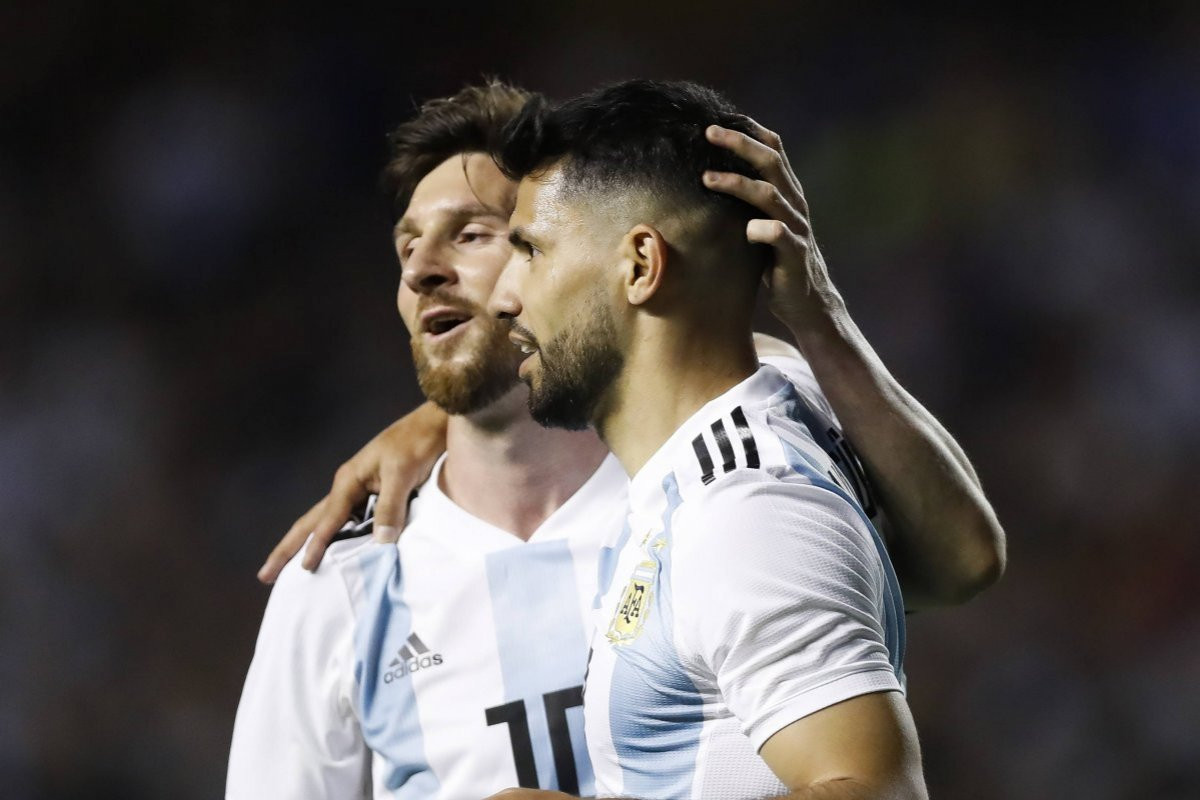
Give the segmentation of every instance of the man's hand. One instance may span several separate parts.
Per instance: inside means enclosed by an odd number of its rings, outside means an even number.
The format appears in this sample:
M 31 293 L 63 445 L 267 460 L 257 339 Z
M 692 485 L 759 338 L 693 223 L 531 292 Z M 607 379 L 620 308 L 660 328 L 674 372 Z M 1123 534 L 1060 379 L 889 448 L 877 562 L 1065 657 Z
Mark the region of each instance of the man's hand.
M 556 791 L 527 788 L 510 788 L 493 795 L 486 800 L 570 800 L 575 796 Z
M 726 172 L 707 172 L 703 177 L 706 187 L 744 200 L 765 215 L 747 223 L 747 240 L 772 246 L 776 259 L 766 275 L 772 311 L 791 331 L 850 440 L 854 443 L 897 536 L 888 546 L 909 607 L 962 603 L 996 581 L 1004 570 L 1006 557 L 1005 535 L 965 453 L 945 428 L 891 375 L 850 316 L 812 235 L 807 200 L 776 134 L 747 119 L 751 135 L 713 125 L 706 130 L 708 141 L 741 157 L 758 171 L 761 180 Z
M 702 177 L 709 188 L 741 199 L 764 213 L 767 218 L 751 220 L 746 227 L 749 242 L 771 245 L 776 255 L 775 263 L 764 277 L 770 290 L 770 306 L 773 313 L 791 329 L 820 320 L 842 305 L 842 300 L 830 278 L 823 258 L 812 234 L 808 205 L 801 185 L 789 163 L 779 136 L 748 119 L 755 137 L 714 125 L 705 131 L 709 141 L 732 152 L 753 166 L 763 178 L 756 180 L 736 173 L 708 171 Z
M 447 416 L 442 410 L 428 402 L 386 428 L 336 471 L 330 492 L 295 522 L 273 550 L 258 573 L 259 581 L 273 583 L 286 563 L 297 553 L 311 534 L 302 565 L 305 569 L 314 570 L 320 562 L 329 543 L 349 517 L 352 509 L 374 492 L 379 495 L 375 508 L 374 537 L 381 542 L 397 541 L 406 516 L 408 499 L 412 491 L 428 477 L 437 458 L 445 450 Z

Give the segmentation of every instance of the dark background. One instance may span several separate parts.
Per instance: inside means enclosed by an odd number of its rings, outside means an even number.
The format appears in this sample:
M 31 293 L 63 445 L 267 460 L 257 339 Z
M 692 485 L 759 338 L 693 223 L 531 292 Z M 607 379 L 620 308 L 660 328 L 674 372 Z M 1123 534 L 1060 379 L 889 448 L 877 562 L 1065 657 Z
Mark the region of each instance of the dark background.
M 336 465 L 418 398 L 393 295 L 397 279 L 385 203 L 374 193 L 387 128 L 409 115 L 415 103 L 493 72 L 562 98 L 604 80 L 641 76 L 690 78 L 716 86 L 783 137 L 813 206 L 815 229 L 852 312 L 898 377 L 948 425 L 972 457 L 1009 533 L 1010 569 L 1001 584 L 965 608 L 910 617 L 910 691 L 934 798 L 1192 798 L 1200 796 L 1200 614 L 1196 600 L 1200 544 L 1192 503 L 1200 470 L 1200 292 L 1200 17 L 1193 4 L 1049 13 L 1050 5 L 998 15 L 923 14 L 797 3 L 740 2 L 312 5 L 253 2 L 22 2 L 0 4 L 0 794 L 7 798 L 210 798 L 221 794 L 233 715 L 267 593 L 253 575 L 274 540 L 324 491 Z

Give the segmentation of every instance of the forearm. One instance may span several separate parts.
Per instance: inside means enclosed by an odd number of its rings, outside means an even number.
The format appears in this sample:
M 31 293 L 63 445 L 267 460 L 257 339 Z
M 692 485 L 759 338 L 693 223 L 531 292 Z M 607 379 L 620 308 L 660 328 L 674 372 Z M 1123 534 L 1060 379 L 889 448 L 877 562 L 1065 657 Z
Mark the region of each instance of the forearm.
M 827 781 L 794 790 L 785 795 L 774 797 L 767 800 L 911 800 L 919 796 L 892 792 L 881 793 L 858 781 L 848 780 Z M 534 796 L 530 794 L 524 798 L 518 794 L 506 792 L 495 797 L 511 800 L 534 800 Z M 536 800 L 555 800 L 557 793 L 553 797 L 547 792 Z M 635 800 L 632 798 L 613 798 L 610 800 Z
M 883 794 L 877 793 L 869 787 L 855 780 L 838 780 L 836 781 L 827 781 L 794 790 L 785 795 L 776 796 L 767 800 L 910 800 L 908 795 L 887 793 Z M 617 800 L 632 800 L 632 798 L 621 798 Z
M 908 799 L 908 795 L 890 793 L 882 794 L 857 780 L 849 779 L 825 781 L 810 786 L 796 789 L 778 800 L 894 800 Z
M 942 426 L 893 379 L 846 312 L 812 234 L 808 202 L 777 135 L 750 120 L 753 136 L 714 125 L 705 132 L 709 141 L 745 160 L 758 171 L 761 181 L 732 172 L 705 172 L 705 186 L 750 204 L 765 216 L 747 223 L 747 241 L 770 246 L 775 257 L 766 274 L 773 313 L 789 326 L 849 439 L 855 443 L 899 537 L 892 552 L 910 602 L 960 603 L 998 578 L 1004 566 L 1003 533 L 964 454 Z
M 892 554 L 910 606 L 963 602 L 996 580 L 1004 568 L 1005 536 L 966 455 L 945 428 L 890 374 L 835 294 L 825 301 L 826 312 L 789 327 L 848 437 L 855 447 L 895 530 Z
M 787 794 L 771 798 L 767 800 L 926 800 L 927 795 L 920 784 L 907 783 L 902 786 L 882 787 L 874 786 L 853 778 L 826 780 L 792 790 Z M 630 798 L 623 798 L 620 800 L 633 800 Z

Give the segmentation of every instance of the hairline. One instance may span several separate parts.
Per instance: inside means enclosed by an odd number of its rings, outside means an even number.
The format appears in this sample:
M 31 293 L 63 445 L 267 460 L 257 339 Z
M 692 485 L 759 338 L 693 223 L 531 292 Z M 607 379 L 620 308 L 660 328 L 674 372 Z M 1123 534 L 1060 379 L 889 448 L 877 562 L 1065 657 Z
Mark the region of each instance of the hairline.
M 495 165 L 495 160 L 489 152 L 475 148 L 465 148 L 448 155 L 441 161 L 434 165 L 415 180 L 403 213 L 392 227 L 393 240 L 401 233 L 408 233 L 403 228 L 408 217 L 408 210 L 418 187 L 429 175 L 451 160 L 457 158 L 461 160 L 462 172 L 471 193 L 475 199 L 474 204 L 469 201 L 459 204 L 448 209 L 449 214 L 460 217 L 479 216 L 492 216 L 507 220 L 511 214 L 511 209 L 507 210 L 489 205 L 479 195 L 471 181 L 468 166 L 469 158 L 474 155 L 483 156 Z M 503 180 L 514 184 L 514 190 L 516 183 L 501 171 L 500 174 Z
M 698 197 L 677 187 L 671 187 L 658 191 L 648 182 L 626 176 L 612 182 L 612 185 L 599 186 L 586 173 L 572 172 L 571 163 L 574 157 L 569 153 L 553 158 L 521 177 L 539 183 L 544 183 L 547 175 L 557 169 L 560 183 L 557 188 L 558 198 L 591 207 L 593 213 L 603 206 L 616 207 L 618 216 L 623 211 L 629 225 L 646 224 L 661 230 L 674 227 L 695 236 L 703 235 L 700 230 L 708 228 L 710 232 L 723 221 L 724 215 Z M 629 208 L 631 193 L 636 193 L 638 208 Z

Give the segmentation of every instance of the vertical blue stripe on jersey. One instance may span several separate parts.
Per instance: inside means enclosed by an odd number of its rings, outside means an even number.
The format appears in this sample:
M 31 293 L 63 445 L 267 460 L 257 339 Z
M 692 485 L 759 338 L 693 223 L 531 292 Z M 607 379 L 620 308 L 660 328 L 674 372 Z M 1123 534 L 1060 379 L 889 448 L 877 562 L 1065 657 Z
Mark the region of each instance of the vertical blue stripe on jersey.
M 681 500 L 674 472 L 665 476 L 662 486 L 668 502 L 663 515 L 662 547 L 650 547 L 648 556 L 657 562 L 658 577 L 649 617 L 640 636 L 628 645 L 613 645 L 616 655 L 611 678 L 609 715 L 612 739 L 622 771 L 624 796 L 653 798 L 690 797 L 704 718 L 702 698 L 680 663 L 673 639 L 673 613 L 670 600 L 672 517 Z
M 884 622 L 885 644 L 889 652 L 889 660 L 902 686 L 904 682 L 903 664 L 906 642 L 903 599 L 891 561 L 881 537 L 855 498 L 821 471 L 821 466 L 812 462 L 809 457 L 785 439 L 779 437 L 791 468 L 808 479 L 812 484 L 836 494 L 850 504 L 869 531 L 877 553 L 881 561 L 886 583 L 884 603 Z M 801 418 L 800 407 L 808 408 L 797 395 L 786 402 L 793 404 L 789 410 L 789 417 L 809 427 L 808 423 Z
M 356 674 L 359 712 L 365 743 L 387 761 L 387 771 L 382 782 L 400 798 L 431 798 L 438 792 L 440 783 L 427 761 L 411 672 L 400 675 L 389 664 L 406 644 L 412 630 L 412 613 L 403 596 L 403 578 L 398 548 L 394 545 L 365 547 L 360 560 L 365 586 L 364 604 L 355 631 Z
M 523 544 L 488 554 L 486 568 L 506 702 L 524 701 L 540 789 L 559 789 L 548 723 L 544 695 L 558 690 L 582 686 L 587 662 L 588 634 L 579 605 L 579 593 L 572 556 L 566 539 Z M 587 753 L 581 705 L 566 710 L 581 797 L 593 796 L 595 789 L 594 775 Z

